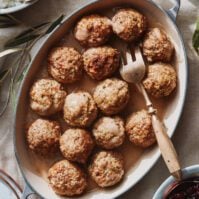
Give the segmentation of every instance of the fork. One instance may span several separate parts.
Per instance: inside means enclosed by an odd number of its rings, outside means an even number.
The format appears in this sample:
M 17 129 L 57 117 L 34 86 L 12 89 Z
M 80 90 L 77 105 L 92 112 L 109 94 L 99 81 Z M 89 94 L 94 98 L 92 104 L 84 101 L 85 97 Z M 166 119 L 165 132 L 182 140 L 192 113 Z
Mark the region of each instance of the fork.
M 122 62 L 122 64 L 120 68 L 120 73 L 123 79 L 128 82 L 136 84 L 136 85 L 138 89 L 142 94 L 145 100 L 146 105 L 149 113 L 151 116 L 152 120 L 152 124 L 158 145 L 161 152 L 163 158 L 172 176 L 173 175 L 178 181 L 182 178 L 181 171 L 181 167 L 179 161 L 178 156 L 170 138 L 169 137 L 162 122 L 160 120 L 157 115 L 157 110 L 155 109 L 154 108 L 152 103 L 144 87 L 143 86 L 142 81 L 145 75 L 146 69 L 146 67 L 139 47 L 136 47 L 134 51 L 135 59 L 136 60 L 133 60 L 132 55 L 130 49 L 127 50 L 125 54 L 126 59 L 126 63 Z

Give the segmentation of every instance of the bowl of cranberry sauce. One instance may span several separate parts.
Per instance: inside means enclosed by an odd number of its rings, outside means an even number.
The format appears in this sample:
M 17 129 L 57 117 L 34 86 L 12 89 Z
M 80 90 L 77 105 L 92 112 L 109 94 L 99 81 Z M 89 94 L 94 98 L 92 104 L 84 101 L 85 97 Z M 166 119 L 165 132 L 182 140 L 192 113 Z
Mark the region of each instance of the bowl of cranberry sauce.
M 182 170 L 182 174 L 183 178 L 181 181 L 177 181 L 171 176 L 164 181 L 161 185 L 156 192 L 153 197 L 153 199 L 199 199 L 199 165 L 193 165 Z

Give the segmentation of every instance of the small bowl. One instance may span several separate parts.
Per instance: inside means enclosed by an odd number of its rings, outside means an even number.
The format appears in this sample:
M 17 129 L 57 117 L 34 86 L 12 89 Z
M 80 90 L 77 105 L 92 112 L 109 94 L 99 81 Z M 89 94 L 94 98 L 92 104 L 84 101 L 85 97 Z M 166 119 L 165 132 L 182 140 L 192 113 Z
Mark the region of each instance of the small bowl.
M 7 8 L 0 8 L 0 15 L 13 13 L 24 9 L 30 6 L 38 1 L 39 0 L 32 0 L 31 2 L 27 3 L 23 3 L 16 6 L 9 7 Z
M 168 190 L 169 186 L 170 186 L 175 182 L 176 182 L 175 178 L 171 176 L 168 178 L 163 182 L 155 193 L 153 197 L 153 199 L 163 199 L 164 196 L 166 191 Z M 194 166 L 186 167 L 186 168 L 182 170 L 183 179 L 192 178 L 190 177 L 195 177 L 199 176 L 199 165 L 192 165 Z

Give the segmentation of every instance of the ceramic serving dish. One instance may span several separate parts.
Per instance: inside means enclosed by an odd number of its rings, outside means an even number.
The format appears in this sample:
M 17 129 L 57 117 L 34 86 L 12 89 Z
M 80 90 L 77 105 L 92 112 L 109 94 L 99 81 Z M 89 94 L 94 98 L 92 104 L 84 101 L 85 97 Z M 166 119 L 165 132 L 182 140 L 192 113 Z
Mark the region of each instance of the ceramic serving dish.
M 15 150 L 18 163 L 27 185 L 28 189 L 25 190 L 22 198 L 26 198 L 31 192 L 35 192 L 43 198 L 50 199 L 56 199 L 67 198 L 56 195 L 49 186 L 46 177 L 46 171 L 42 169 L 42 164 L 36 162 L 36 160 L 29 154 L 27 146 L 25 136 L 27 118 L 29 118 L 29 90 L 35 80 L 41 77 L 46 77 L 46 73 L 42 76 L 46 57 L 50 49 L 62 42 L 66 45 L 77 45 L 70 36 L 76 22 L 83 16 L 92 13 L 98 13 L 105 14 L 111 17 L 111 12 L 114 12 L 114 9 L 125 6 L 134 8 L 146 15 L 150 22 L 150 26 L 156 26 L 163 27 L 171 39 L 175 47 L 176 52 L 173 62 L 178 75 L 178 87 L 175 93 L 164 101 L 153 100 L 156 107 L 158 107 L 160 116 L 163 120 L 168 132 L 169 136 L 172 136 L 178 123 L 183 107 L 186 94 L 188 70 L 186 55 L 183 42 L 181 36 L 175 23 L 175 19 L 179 6 L 179 1 L 176 1 L 176 5 L 168 11 L 164 11 L 161 7 L 149 0 L 113 0 L 115 1 L 99 0 L 87 5 L 66 17 L 62 24 L 53 32 L 41 46 L 29 67 L 27 74 L 22 84 L 19 95 L 16 113 L 15 124 L 15 134 L 14 138 Z M 88 190 L 85 194 L 80 197 L 83 199 L 108 199 L 115 198 L 125 192 L 137 183 L 152 167 L 160 156 L 160 153 L 157 147 L 153 147 L 143 151 L 132 146 L 131 149 L 125 152 L 126 164 L 126 173 L 122 182 L 113 188 L 105 189 L 100 189 L 96 187 Z M 136 94 L 131 106 L 130 107 L 138 106 L 138 108 L 144 108 L 144 101 L 141 96 L 142 95 Z
M 153 197 L 153 199 L 163 199 L 166 193 L 166 192 L 171 185 L 176 182 L 176 181 L 173 176 L 171 176 L 165 180 L 160 186 L 156 192 Z M 193 177 L 199 176 L 199 165 L 191 165 L 193 166 L 186 167 L 186 168 L 182 170 L 182 174 L 184 180 L 185 179 Z
M 33 0 L 27 3 L 22 3 L 18 5 L 6 8 L 0 8 L 0 15 L 13 13 L 24 9 L 32 5 L 38 1 L 39 0 Z

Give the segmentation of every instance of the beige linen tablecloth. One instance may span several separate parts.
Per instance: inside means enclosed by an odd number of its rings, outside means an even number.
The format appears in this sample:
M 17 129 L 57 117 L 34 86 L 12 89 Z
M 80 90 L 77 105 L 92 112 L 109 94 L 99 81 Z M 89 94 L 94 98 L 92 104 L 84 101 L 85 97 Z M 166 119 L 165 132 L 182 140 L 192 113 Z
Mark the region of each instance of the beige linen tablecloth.
M 199 163 L 199 158 L 198 154 L 199 146 L 199 140 L 198 138 L 199 130 L 199 58 L 193 52 L 191 45 L 191 40 L 196 19 L 199 14 L 199 0 L 181 0 L 181 6 L 177 21 L 177 24 L 184 38 L 189 64 L 190 73 L 189 76 L 189 84 L 186 102 L 180 122 L 176 130 L 173 140 L 179 154 L 183 167 Z M 54 19 L 62 13 L 66 14 L 66 15 L 82 5 L 92 1 L 93 0 L 40 0 L 37 4 L 25 10 L 15 14 L 16 17 L 22 20 L 27 24 L 32 25 L 47 21 Z M 23 187 L 23 181 L 16 163 L 13 146 L 13 109 L 10 104 L 6 113 L 0 119 L 0 167 L 11 175 Z M 121 197 L 119 198 L 126 198 L 147 199 L 152 198 L 152 196 L 160 184 L 169 174 L 161 158 L 156 165 L 152 169 L 139 183 Z M 4 43 L 10 38 L 24 29 L 24 27 L 14 27 L 16 28 L 0 29 L 0 51 Z M 156 0 L 159 4 L 167 3 L 166 8 L 170 5 L 167 0 Z

